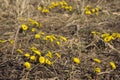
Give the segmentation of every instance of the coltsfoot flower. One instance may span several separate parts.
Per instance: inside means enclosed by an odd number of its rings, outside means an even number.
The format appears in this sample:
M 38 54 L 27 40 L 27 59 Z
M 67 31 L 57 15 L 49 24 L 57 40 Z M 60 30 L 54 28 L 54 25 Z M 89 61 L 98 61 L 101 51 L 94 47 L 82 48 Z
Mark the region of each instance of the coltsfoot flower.
M 27 53 L 23 55 L 28 58 L 31 56 L 29 55 L 31 54 Z
M 40 37 L 40 34 L 35 34 L 35 38 L 38 39 L 40 39 L 41 35 Z
M 36 57 L 34 56 L 30 56 L 30 60 L 36 61 L 34 60 L 36 60 Z
M 111 64 L 112 69 L 116 69 L 116 66 L 114 62 L 110 62 L 110 66 Z
M 101 63 L 101 60 L 97 58 L 95 58 L 92 60 L 98 63 Z
M 28 28 L 28 26 L 24 24 L 21 25 L 23 26 L 21 26 L 24 31 L 26 31 Z
M 42 11 L 42 7 L 40 6 L 38 6 L 38 10 L 41 11 Z
M 24 65 L 27 69 L 30 69 L 31 68 L 31 64 L 29 62 L 25 62 Z
M 61 55 L 59 53 L 55 53 L 55 55 L 59 58 L 61 58 Z
M 46 64 L 51 65 L 53 63 L 48 59 L 45 60 Z
M 17 53 L 18 52 L 21 54 L 23 54 L 23 51 L 21 49 L 17 49 Z
M 74 57 L 73 60 L 75 63 L 80 64 L 80 62 L 79 58 Z
M 32 50 L 34 53 L 40 56 L 41 54 L 42 53 L 38 50 Z
M 42 55 L 39 59 L 39 61 L 42 65 L 43 64 L 45 63 L 45 59 Z
M 93 70 L 97 73 L 100 73 L 101 71 L 101 69 L 100 68 L 96 68 Z

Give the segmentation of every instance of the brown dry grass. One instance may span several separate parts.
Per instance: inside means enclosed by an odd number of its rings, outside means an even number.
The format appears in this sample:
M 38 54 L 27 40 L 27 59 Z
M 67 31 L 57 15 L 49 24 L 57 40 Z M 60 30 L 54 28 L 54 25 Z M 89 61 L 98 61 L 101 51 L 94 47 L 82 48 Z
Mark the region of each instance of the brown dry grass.
M 93 30 L 105 33 L 108 32 L 116 32 L 120 33 L 120 28 L 119 30 L 120 24 L 120 1 L 118 0 L 79 0 L 81 1 L 75 0 L 66 0 L 69 4 L 73 5 L 74 9 L 75 10 L 71 13 L 63 12 L 53 12 L 47 15 L 48 16 L 42 15 L 36 9 L 38 5 L 46 5 L 55 0 L 0 0 L 0 39 L 13 40 L 11 39 L 15 40 L 15 43 L 11 45 L 12 44 L 6 43 L 4 44 L 0 43 L 0 80 L 119 80 L 120 78 L 120 52 L 119 54 L 120 48 L 120 40 L 116 41 L 113 41 L 112 44 L 106 43 L 105 43 L 98 37 L 94 38 L 91 34 Z M 43 25 L 42 31 L 46 32 L 48 34 L 53 34 L 67 36 L 68 40 L 65 44 L 63 43 L 61 47 L 58 47 L 50 48 L 50 46 L 46 47 L 47 46 L 37 44 L 35 40 L 33 42 L 31 39 L 32 34 L 25 37 L 23 37 L 21 33 L 19 33 L 20 28 L 22 24 L 18 21 L 20 17 L 27 18 L 32 18 L 36 20 L 41 22 Z M 34 64 L 31 70 L 26 70 L 23 66 L 23 64 L 24 60 L 20 57 L 16 51 L 17 48 L 21 48 L 25 50 L 34 42 L 35 42 L 34 46 L 35 45 L 44 51 L 51 49 L 53 49 L 53 51 L 57 51 L 61 53 L 62 57 L 61 59 L 56 60 L 55 64 L 51 66 L 36 64 Z M 83 8 L 88 4 L 95 6 L 98 5 L 101 9 L 99 16 L 88 16 L 84 15 Z M 74 64 L 72 60 L 71 59 L 76 56 L 82 61 L 79 65 Z M 109 63 L 110 61 L 114 61 L 117 67 L 117 69 L 115 70 L 111 70 Z M 97 64 L 92 61 L 93 58 L 98 58 L 102 60 L 102 64 Z M 100 67 L 102 71 L 101 73 L 97 74 L 94 73 L 94 68 L 96 67 Z

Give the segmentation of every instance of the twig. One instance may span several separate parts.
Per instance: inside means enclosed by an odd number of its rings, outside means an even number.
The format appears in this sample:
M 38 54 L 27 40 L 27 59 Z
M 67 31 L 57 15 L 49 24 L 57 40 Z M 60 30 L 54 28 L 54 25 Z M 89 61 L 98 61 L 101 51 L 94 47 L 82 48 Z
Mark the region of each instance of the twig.
M 13 55 L 15 47 L 16 47 L 17 40 L 20 28 L 22 27 L 20 26 L 19 25 L 15 36 L 14 42 L 15 40 L 12 50 L 12 55 Z
M 101 72 L 96 75 L 106 74 L 112 72 L 114 70 L 110 70 L 110 71 Z

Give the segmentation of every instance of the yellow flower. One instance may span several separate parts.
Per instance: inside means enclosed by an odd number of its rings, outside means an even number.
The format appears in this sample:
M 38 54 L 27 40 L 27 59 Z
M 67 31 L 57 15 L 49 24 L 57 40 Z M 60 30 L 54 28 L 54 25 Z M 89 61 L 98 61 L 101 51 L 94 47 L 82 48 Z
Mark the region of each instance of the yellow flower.
M 41 5 L 40 7 L 39 5 L 38 10 L 41 11 L 42 9 Z
M 67 38 L 66 37 L 60 36 L 60 39 L 64 41 L 67 41 Z
M 0 43 L 4 43 L 8 41 L 6 40 L 0 40 Z
M 32 28 L 31 31 L 34 32 L 35 32 L 36 28 Z
M 30 18 L 28 18 L 27 21 L 30 22 L 34 22 L 34 20 Z
M 42 55 L 39 59 L 39 61 L 41 64 L 45 63 L 45 59 Z
M 39 26 L 42 27 L 42 25 L 43 24 L 39 23 Z
M 91 7 L 92 6 L 88 5 L 85 7 L 85 10 L 89 10 Z
M 112 33 L 111 37 L 112 36 L 115 38 L 120 38 L 120 34 L 118 33 Z
M 53 5 L 57 4 L 55 2 L 51 2 L 51 5 L 55 6 Z
M 53 9 L 54 7 L 55 6 L 51 5 L 47 7 L 50 9 Z
M 25 62 L 24 65 L 27 69 L 30 69 L 31 68 L 31 64 L 29 62 Z
M 100 59 L 94 58 L 93 60 L 98 63 L 101 63 L 101 60 Z
M 55 53 L 55 55 L 59 58 L 61 58 L 61 55 L 59 53 Z
M 62 6 L 60 7 L 64 9 L 65 7 L 66 6 Z
M 41 37 L 40 34 L 35 34 L 35 38 L 38 39 Z
M 22 24 L 22 28 L 25 32 L 28 28 L 28 26 L 24 24 Z
M 90 33 L 95 34 L 96 34 L 96 31 L 93 31 Z
M 40 31 L 38 34 L 43 35 L 46 33 Z
M 47 57 L 52 58 L 52 54 L 49 50 L 48 53 L 46 55 Z
M 30 59 L 30 60 L 34 60 L 32 61 L 36 60 L 36 57 L 35 56 L 31 56 Z
M 102 38 L 110 36 L 110 34 L 109 33 L 105 33 L 101 35 Z
M 96 68 L 93 70 L 97 73 L 100 73 L 101 71 L 101 69 L 100 68 Z
M 114 62 L 110 62 L 110 66 L 111 64 L 112 69 L 116 69 L 116 66 Z
M 40 56 L 41 54 L 42 53 L 38 50 L 32 50 L 34 53 Z
M 120 34 L 118 33 L 116 37 L 116 38 L 120 38 Z
M 73 7 L 71 6 L 69 6 L 69 11 L 72 11 L 73 9 Z
M 63 5 L 67 6 L 68 5 L 66 1 L 62 1 Z
M 67 6 L 64 8 L 67 10 L 69 10 L 69 7 Z
M 108 42 L 115 39 L 114 37 L 110 36 L 106 37 L 104 39 L 105 42 Z
M 46 59 L 45 62 L 46 64 L 51 65 L 53 63 L 48 59 Z
M 95 13 L 96 10 L 95 9 L 91 9 L 92 13 Z
M 9 40 L 10 44 L 14 44 L 15 41 L 13 40 Z
M 37 48 L 33 46 L 34 47 L 29 48 L 32 50 L 37 50 Z
M 36 21 L 32 22 L 33 25 L 39 26 L 39 23 Z
M 31 56 L 29 55 L 31 54 L 27 53 L 23 55 L 28 58 Z
M 110 36 L 117 37 L 117 34 L 119 33 L 112 33 L 112 35 Z
M 100 9 L 98 7 L 95 8 L 95 9 L 97 13 Z
M 94 35 L 100 34 L 100 32 L 92 31 L 91 33 Z
M 88 10 L 86 11 L 85 12 L 86 15 L 91 15 L 93 13 L 89 10 Z
M 99 13 L 98 12 L 94 13 L 98 16 Z
M 57 40 L 57 39 L 54 35 L 50 35 L 51 38 L 55 40 Z
M 80 64 L 80 62 L 79 58 L 74 57 L 73 60 L 75 63 Z
M 48 10 L 45 6 L 42 11 L 42 13 L 49 13 L 50 12 L 49 9 Z
M 55 42 L 58 44 L 56 45 L 60 45 L 60 42 L 59 41 Z
M 64 3 L 60 1 L 58 4 L 62 6 L 63 4 Z
M 45 36 L 44 39 L 45 40 L 50 40 L 52 42 L 57 39 L 55 37 L 54 35 L 47 35 L 49 36 Z
M 22 55 L 23 53 L 23 51 L 21 49 L 17 49 L 17 52 L 21 53 Z

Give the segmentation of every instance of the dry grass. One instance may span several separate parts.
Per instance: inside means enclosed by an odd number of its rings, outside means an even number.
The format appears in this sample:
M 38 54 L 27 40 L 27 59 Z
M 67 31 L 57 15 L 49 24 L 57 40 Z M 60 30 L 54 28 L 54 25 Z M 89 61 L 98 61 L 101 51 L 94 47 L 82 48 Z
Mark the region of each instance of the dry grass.
M 120 11 L 119 7 L 120 1 L 118 0 L 66 0 L 69 4 L 73 6 L 73 10 L 72 12 L 55 10 L 46 15 L 39 13 L 41 12 L 36 9 L 40 5 L 46 6 L 51 3 L 49 2 L 55 1 L 59 1 L 57 0 L 4 0 L 0 0 L 0 40 L 6 40 L 8 41 L 4 43 L 0 43 L 0 80 L 94 80 L 119 80 L 120 76 L 120 40 L 115 40 L 109 43 L 104 42 L 104 41 L 100 36 L 96 36 L 96 37 L 91 34 L 91 31 L 98 31 L 102 33 L 110 33 L 115 32 L 120 33 L 120 28 L 119 30 L 120 22 Z M 61 35 L 66 37 L 68 39 L 67 42 L 61 42 L 61 45 L 59 46 L 54 45 L 48 42 L 46 43 L 42 40 L 39 41 L 35 39 L 34 38 L 35 32 L 33 35 L 30 31 L 26 32 L 28 33 L 20 32 L 21 28 L 21 24 L 25 23 L 18 20 L 23 17 L 26 21 L 29 18 L 31 18 L 41 23 L 42 23 L 43 27 L 37 29 L 40 31 L 43 31 L 47 35 L 53 34 L 57 36 Z M 19 48 L 21 49 L 25 52 L 30 52 L 29 48 L 34 45 L 38 48 L 38 49 L 42 51 L 42 52 L 44 56 L 47 51 L 58 52 L 62 55 L 60 59 L 56 59 L 55 56 L 52 60 L 56 62 L 52 65 L 40 65 L 42 64 L 36 62 L 32 62 L 32 66 L 29 70 L 24 67 L 23 64 L 27 59 L 26 59 L 17 52 L 18 47 Z M 98 16 L 94 15 L 85 15 L 84 12 L 84 7 L 88 5 L 88 4 L 93 6 L 93 7 L 97 6 L 100 7 L 100 11 Z M 108 63 L 112 61 L 115 63 L 117 68 L 113 71 Z M 78 57 L 80 60 L 80 64 L 75 64 L 73 61 L 73 57 Z M 93 69 L 97 67 L 101 68 L 101 72 L 99 73 L 95 73 Z M 103 63 L 96 63 L 92 60 L 95 58 L 99 58 L 102 62 Z M 9 40 L 14 40 L 14 44 L 10 44 Z

